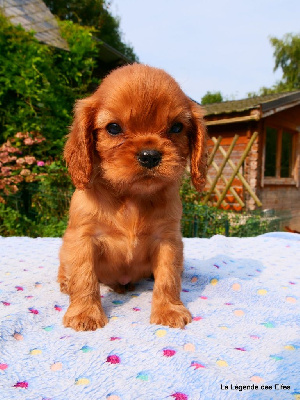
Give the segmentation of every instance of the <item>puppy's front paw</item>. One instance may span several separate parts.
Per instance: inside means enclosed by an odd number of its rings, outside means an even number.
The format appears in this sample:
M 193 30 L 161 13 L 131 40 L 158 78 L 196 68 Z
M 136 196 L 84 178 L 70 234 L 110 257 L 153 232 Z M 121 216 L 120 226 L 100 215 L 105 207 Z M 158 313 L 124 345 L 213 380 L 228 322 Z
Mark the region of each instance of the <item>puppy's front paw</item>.
M 169 303 L 164 305 L 156 306 L 154 310 L 152 311 L 150 321 L 153 324 L 163 325 L 168 326 L 174 328 L 184 328 L 186 324 L 191 323 L 192 319 L 191 313 L 188 310 L 182 303 L 176 304 Z
M 65 280 L 61 282 L 60 283 L 60 291 L 65 294 L 69 294 L 68 286 L 69 288 L 68 282 L 69 281 Z
M 108 320 L 102 308 L 97 305 L 92 305 L 88 307 L 84 307 L 84 311 L 76 305 L 76 309 L 71 303 L 63 319 L 63 323 L 65 327 L 69 327 L 77 331 L 93 331 L 97 329 L 105 326 L 108 322 Z

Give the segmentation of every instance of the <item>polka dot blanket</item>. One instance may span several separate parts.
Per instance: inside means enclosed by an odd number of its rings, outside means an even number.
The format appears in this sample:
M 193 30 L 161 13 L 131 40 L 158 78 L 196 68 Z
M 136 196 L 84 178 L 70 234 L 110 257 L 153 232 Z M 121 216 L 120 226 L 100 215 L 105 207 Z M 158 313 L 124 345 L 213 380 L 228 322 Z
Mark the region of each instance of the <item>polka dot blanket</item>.
M 153 281 L 147 280 L 140 282 L 134 291 L 124 295 L 114 293 L 105 287 L 101 287 L 103 306 L 109 318 L 108 326 L 93 332 L 76 332 L 62 326 L 62 318 L 68 306 L 69 298 L 60 292 L 56 279 L 61 239 L 47 238 L 0 238 L 0 400 L 141 400 L 300 399 L 299 285 L 300 271 L 300 234 L 276 233 L 252 238 L 226 238 L 218 235 L 210 239 L 184 239 L 185 250 L 185 269 L 183 277 L 181 298 L 192 314 L 194 320 L 182 330 L 149 324 Z

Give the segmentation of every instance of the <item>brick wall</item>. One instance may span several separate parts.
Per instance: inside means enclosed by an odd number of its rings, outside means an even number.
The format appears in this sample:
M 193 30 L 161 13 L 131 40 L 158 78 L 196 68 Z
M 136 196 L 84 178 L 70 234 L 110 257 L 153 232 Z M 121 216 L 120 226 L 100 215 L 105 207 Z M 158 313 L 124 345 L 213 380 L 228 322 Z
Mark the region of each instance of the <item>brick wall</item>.
M 271 186 L 266 186 L 260 190 L 260 198 L 263 204 L 263 209 L 274 209 L 280 214 L 281 211 L 287 211 L 290 216 L 290 221 L 287 222 L 289 227 L 295 230 L 300 231 L 300 190 L 294 186 Z

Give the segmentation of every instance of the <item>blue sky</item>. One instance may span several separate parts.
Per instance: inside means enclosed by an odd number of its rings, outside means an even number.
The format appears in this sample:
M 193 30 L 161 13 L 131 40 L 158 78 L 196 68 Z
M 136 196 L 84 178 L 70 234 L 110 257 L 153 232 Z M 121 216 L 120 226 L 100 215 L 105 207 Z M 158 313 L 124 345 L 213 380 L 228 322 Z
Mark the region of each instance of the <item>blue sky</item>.
M 198 101 L 208 91 L 219 91 L 228 99 L 238 99 L 246 97 L 248 92 L 258 91 L 261 86 L 272 86 L 281 76 L 281 71 L 273 72 L 274 63 L 273 49 L 269 41 L 270 35 L 280 38 L 287 32 L 300 33 L 300 0 L 294 0 L 172 0 L 112 0 L 111 9 L 113 15 L 120 17 L 120 26 L 124 40 L 132 45 L 141 62 L 164 69 L 174 77 L 188 95 Z

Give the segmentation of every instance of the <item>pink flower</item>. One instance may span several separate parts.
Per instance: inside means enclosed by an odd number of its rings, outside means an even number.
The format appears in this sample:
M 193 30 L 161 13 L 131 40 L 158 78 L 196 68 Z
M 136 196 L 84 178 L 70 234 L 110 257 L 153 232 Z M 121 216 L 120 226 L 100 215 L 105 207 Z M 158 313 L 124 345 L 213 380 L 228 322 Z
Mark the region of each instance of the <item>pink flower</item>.
M 9 162 L 9 158 L 8 153 L 7 151 L 4 151 L 0 153 L 0 159 L 2 163 L 6 163 Z
M 1 175 L 5 176 L 9 176 L 10 174 L 11 168 L 9 167 L 2 167 L 1 170 Z
M 12 185 L 10 188 L 10 189 L 12 193 L 16 193 L 18 191 L 18 187 L 16 185 Z
M 24 157 L 27 164 L 31 165 L 36 161 L 35 157 L 31 156 L 26 156 Z
M 25 163 L 25 159 L 21 157 L 22 158 L 20 158 L 16 160 L 16 164 L 21 165 L 23 165 Z
M 45 162 L 43 161 L 37 161 L 37 166 L 40 166 L 41 167 L 45 165 Z
M 33 145 L 34 144 L 34 140 L 32 138 L 28 137 L 29 138 L 24 139 L 24 144 L 27 145 Z
M 20 175 L 25 176 L 29 176 L 31 173 L 32 172 L 28 169 L 22 169 L 22 172 L 21 170 Z
M 0 153 L 0 159 L 3 164 L 6 163 L 8 163 L 16 160 L 18 158 L 15 156 L 11 156 L 7 155 L 4 153 Z
M 27 136 L 23 133 L 21 132 L 19 132 L 14 136 L 17 138 L 23 138 Z

